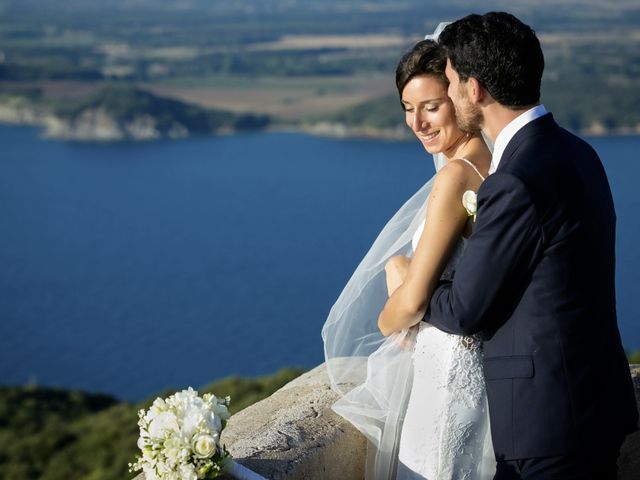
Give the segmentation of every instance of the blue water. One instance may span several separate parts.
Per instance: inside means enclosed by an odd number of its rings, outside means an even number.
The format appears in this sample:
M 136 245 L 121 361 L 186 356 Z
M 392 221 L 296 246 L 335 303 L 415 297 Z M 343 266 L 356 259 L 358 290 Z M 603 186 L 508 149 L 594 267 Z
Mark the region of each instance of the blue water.
M 431 162 L 417 143 L 324 139 L 295 134 L 261 134 L 148 143 L 76 144 L 43 140 L 36 129 L 0 126 L 0 384 L 22 384 L 27 382 L 108 392 L 126 399 L 141 399 L 168 387 L 199 386 L 229 374 L 254 375 L 269 373 L 285 365 L 314 366 L 322 361 L 321 326 L 335 298 L 385 221 L 434 172 Z M 614 192 L 618 213 L 618 311 L 623 341 L 630 350 L 640 347 L 639 305 L 640 287 L 637 281 L 640 197 L 635 190 L 640 168 L 635 156 L 640 146 L 640 137 L 589 139 L 603 158 Z

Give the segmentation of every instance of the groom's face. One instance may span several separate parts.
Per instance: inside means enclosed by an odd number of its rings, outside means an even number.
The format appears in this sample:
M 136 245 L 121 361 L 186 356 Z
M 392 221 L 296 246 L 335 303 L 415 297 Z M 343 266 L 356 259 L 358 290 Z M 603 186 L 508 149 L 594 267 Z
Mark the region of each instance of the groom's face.
M 468 87 L 467 82 L 461 82 L 458 74 L 452 66 L 450 60 L 447 59 L 445 74 L 449 82 L 448 94 L 454 105 L 457 124 L 460 129 L 467 132 L 479 132 L 484 120 L 483 115 L 478 106 L 471 101 L 467 89 Z

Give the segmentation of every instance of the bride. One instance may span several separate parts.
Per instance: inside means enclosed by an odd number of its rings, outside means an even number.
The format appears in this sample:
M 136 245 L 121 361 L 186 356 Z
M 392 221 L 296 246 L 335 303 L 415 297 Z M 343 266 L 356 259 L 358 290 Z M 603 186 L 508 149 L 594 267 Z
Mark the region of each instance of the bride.
M 458 127 L 453 104 L 447 94 L 448 84 L 445 74 L 446 55 L 433 39 L 420 42 L 401 58 L 396 71 L 396 83 L 407 124 L 427 151 L 434 156 L 437 173 L 402 207 L 385 227 L 355 272 L 332 309 L 323 328 L 327 368 L 333 389 L 342 396 L 333 408 L 357 427 L 369 440 L 365 478 L 372 479 L 486 480 L 493 477 L 495 462 L 491 446 L 482 365 L 481 339 L 447 334 L 422 321 L 433 290 L 440 278 L 451 278 L 473 226 L 473 205 L 463 205 L 462 197 L 477 191 L 488 172 L 491 155 L 479 132 L 463 131 Z

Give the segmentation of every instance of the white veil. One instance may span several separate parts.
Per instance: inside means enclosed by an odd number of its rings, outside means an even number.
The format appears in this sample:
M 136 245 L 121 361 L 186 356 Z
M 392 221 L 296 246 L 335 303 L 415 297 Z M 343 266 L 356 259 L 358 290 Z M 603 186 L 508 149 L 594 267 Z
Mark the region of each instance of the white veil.
M 388 259 L 395 255 L 413 256 L 412 237 L 426 217 L 427 204 L 434 178 L 432 177 L 401 207 L 385 226 L 366 255 L 358 266 L 331 310 L 322 330 L 326 366 L 332 389 L 341 396 L 332 409 L 351 422 L 368 440 L 366 479 L 385 480 L 394 479 L 396 475 L 400 435 L 413 380 L 413 345 L 415 341 L 415 329 L 407 329 L 384 338 L 378 329 L 377 320 L 388 298 L 384 268 Z M 443 154 L 435 154 L 433 158 L 437 172 L 446 162 Z M 447 23 L 441 23 L 433 34 L 424 38 L 435 40 Z
M 377 327 L 377 319 L 388 297 L 384 267 L 387 260 L 394 255 L 412 256 L 411 240 L 414 233 L 426 216 L 427 201 L 433 182 L 433 177 L 407 201 L 386 225 L 354 273 L 331 310 L 322 331 L 327 369 L 332 388 L 342 397 L 333 405 L 333 410 L 348 420 L 370 441 L 367 456 L 367 479 L 385 480 L 395 478 L 398 454 L 398 446 L 404 415 L 411 390 L 413 376 L 412 347 L 415 340 L 412 328 L 384 338 Z

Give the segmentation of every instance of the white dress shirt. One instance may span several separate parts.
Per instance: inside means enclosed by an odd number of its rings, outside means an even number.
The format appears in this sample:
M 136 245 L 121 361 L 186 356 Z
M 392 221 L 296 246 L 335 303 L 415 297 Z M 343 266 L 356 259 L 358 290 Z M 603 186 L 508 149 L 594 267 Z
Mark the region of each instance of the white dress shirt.
M 513 137 L 519 130 L 532 121 L 548 113 L 544 105 L 540 104 L 524 112 L 507 124 L 498 135 L 495 140 L 491 162 L 489 170 L 489 174 L 494 173 L 497 169 L 505 149 L 508 144 Z

